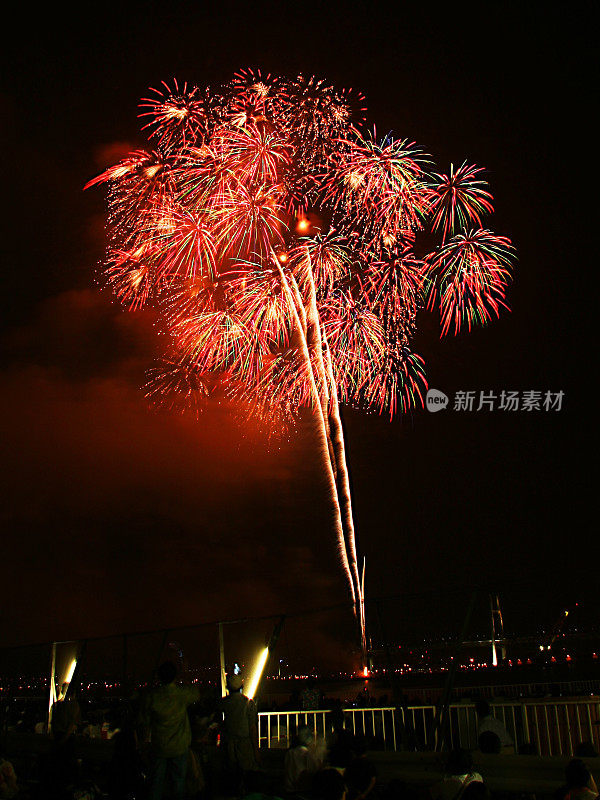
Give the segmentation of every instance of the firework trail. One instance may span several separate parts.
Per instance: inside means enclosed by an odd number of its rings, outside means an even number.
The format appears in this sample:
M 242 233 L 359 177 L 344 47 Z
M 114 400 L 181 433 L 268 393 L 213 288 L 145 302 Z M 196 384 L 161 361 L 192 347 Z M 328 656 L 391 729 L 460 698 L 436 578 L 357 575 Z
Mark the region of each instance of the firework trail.
M 481 169 L 466 162 L 446 175 L 432 171 L 432 160 L 413 142 L 364 130 L 364 97 L 353 90 L 338 91 L 322 79 L 300 75 L 290 79 L 243 69 L 227 84 L 209 89 L 166 81 L 142 100 L 140 116 L 149 139 L 148 149 L 136 150 L 86 185 L 107 184 L 109 242 L 103 267 L 107 284 L 129 310 L 155 305 L 168 343 L 165 359 L 150 372 L 147 393 L 153 400 L 176 408 L 191 407 L 198 413 L 217 388 L 267 421 L 271 430 L 293 420 L 302 409 L 309 409 L 317 423 L 320 453 L 331 495 L 341 561 L 359 622 L 363 658 L 366 654 L 363 581 L 360 575 L 340 403 L 391 416 L 423 403 L 427 387 L 423 359 L 410 349 L 419 309 L 439 307 L 442 335 L 491 320 L 506 305 L 505 291 L 512 274 L 513 250 L 510 241 L 483 228 L 483 218 L 494 210 Z M 422 231 L 440 243 L 424 257 L 414 253 Z

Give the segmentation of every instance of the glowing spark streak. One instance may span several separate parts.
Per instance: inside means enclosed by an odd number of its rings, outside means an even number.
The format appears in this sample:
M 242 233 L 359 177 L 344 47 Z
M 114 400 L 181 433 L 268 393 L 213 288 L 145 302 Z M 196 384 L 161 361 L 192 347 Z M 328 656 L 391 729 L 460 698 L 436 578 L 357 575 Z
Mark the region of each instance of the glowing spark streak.
M 329 446 L 327 434 L 327 426 L 312 368 L 309 350 L 304 330 L 299 317 L 288 282 L 275 254 L 273 252 L 273 261 L 279 271 L 284 289 L 289 299 L 296 323 L 296 327 L 301 339 L 301 348 L 303 357 L 309 369 L 310 386 L 315 405 L 318 409 L 319 431 L 321 442 L 323 459 L 328 468 L 328 480 L 332 499 L 336 513 L 336 526 L 338 530 L 338 538 L 339 550 L 343 568 L 347 576 L 351 591 L 352 601 L 356 603 L 357 599 L 353 577 L 350 567 L 346 550 L 344 531 L 338 494 L 332 463 L 329 454 Z
M 337 488 L 337 465 L 329 428 L 329 389 L 323 362 L 323 349 L 321 333 L 321 326 L 316 301 L 316 291 L 313 279 L 308 248 L 304 248 L 304 278 L 308 277 L 310 288 L 308 310 L 305 305 L 294 275 L 291 278 L 296 298 L 302 307 L 303 317 L 303 327 L 308 349 L 311 370 L 316 369 L 318 380 L 314 382 L 318 387 L 318 392 L 333 478 Z M 344 550 L 347 551 L 344 535 Z
M 366 646 L 363 594 L 358 573 L 355 536 L 349 479 L 337 393 L 337 386 L 333 376 L 329 349 L 319 316 L 316 300 L 316 289 L 310 256 L 306 247 L 304 263 L 304 270 L 309 290 L 309 301 L 306 313 L 307 323 L 307 339 L 314 339 L 312 349 L 316 356 L 310 363 L 316 367 L 322 389 L 319 393 L 325 432 L 327 437 L 329 450 L 333 451 L 332 470 L 341 516 L 341 528 L 342 538 L 340 542 L 351 579 L 352 592 L 358 614 L 361 633 L 361 644 L 364 653 Z M 327 371 L 323 357 L 324 347 L 328 358 Z
M 341 419 L 330 350 L 324 332 L 323 339 L 331 398 L 331 410 L 329 420 L 332 441 L 336 455 L 336 462 L 338 469 L 338 494 L 343 511 L 350 554 L 349 559 L 352 566 L 353 584 L 356 588 L 353 595 L 357 604 L 360 618 L 361 640 L 365 635 L 364 610 L 357 565 L 355 535 L 349 479 Z

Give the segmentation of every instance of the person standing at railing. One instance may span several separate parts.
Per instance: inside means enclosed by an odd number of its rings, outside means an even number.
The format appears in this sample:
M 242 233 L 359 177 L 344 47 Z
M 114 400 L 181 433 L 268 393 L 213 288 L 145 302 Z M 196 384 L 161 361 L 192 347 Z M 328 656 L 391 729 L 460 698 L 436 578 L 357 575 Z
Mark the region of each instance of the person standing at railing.
M 184 797 L 186 777 L 191 739 L 191 730 L 187 708 L 200 700 L 200 693 L 198 687 L 176 685 L 177 667 L 169 661 L 160 665 L 157 671 L 160 685 L 146 694 L 141 703 L 138 722 L 141 740 L 149 745 L 150 767 L 150 775 L 149 800 L 160 800 L 167 777 L 172 785 L 172 796 L 178 800 Z
M 235 784 L 235 790 L 241 788 L 244 773 L 258 771 L 260 762 L 258 735 L 258 714 L 255 702 L 243 694 L 243 678 L 241 674 L 234 674 L 227 677 L 227 686 L 230 693 L 222 698 L 218 706 L 224 717 L 223 726 L 224 742 L 229 776 Z
M 330 714 L 330 719 L 333 729 L 328 742 L 328 761 L 329 765 L 343 773 L 354 757 L 354 744 L 355 738 L 353 733 L 345 727 L 344 713 L 341 704 L 338 700 L 336 705 Z
M 499 719 L 494 716 L 488 703 L 483 698 L 476 701 L 477 724 L 478 742 L 484 733 L 495 733 L 500 741 L 500 753 L 507 754 L 515 753 L 513 741 L 505 727 Z

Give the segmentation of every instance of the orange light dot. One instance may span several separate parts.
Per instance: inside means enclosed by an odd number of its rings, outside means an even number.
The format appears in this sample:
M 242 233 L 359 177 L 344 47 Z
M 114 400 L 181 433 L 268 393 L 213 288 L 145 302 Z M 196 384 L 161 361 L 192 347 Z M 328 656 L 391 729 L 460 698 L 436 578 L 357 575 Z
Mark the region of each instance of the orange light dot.
M 278 258 L 281 263 L 283 263 L 287 262 L 288 258 L 288 257 L 287 253 L 282 253 L 278 255 Z

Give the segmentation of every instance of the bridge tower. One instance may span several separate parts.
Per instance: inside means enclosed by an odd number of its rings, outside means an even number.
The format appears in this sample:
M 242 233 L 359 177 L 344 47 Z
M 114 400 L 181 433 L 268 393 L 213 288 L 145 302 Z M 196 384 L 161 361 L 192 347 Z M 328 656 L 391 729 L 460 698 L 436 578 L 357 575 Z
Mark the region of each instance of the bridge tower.
M 498 663 L 506 659 L 506 648 L 504 636 L 503 621 L 498 593 L 490 593 L 491 629 L 492 662 L 495 667 Z

